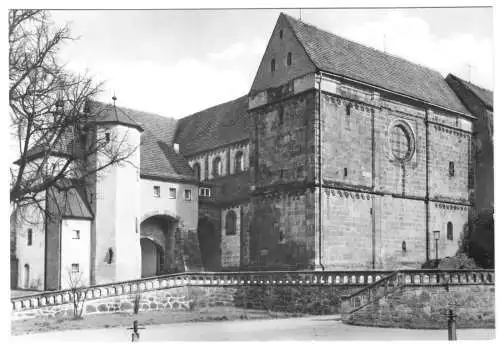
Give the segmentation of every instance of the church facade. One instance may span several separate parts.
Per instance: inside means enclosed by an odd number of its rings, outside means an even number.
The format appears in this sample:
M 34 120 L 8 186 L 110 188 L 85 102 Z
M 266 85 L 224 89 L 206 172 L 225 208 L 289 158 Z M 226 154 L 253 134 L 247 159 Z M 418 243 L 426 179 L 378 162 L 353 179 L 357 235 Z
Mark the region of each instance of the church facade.
M 19 275 L 17 285 L 22 288 L 55 289 L 67 287 L 69 273 L 81 272 L 89 285 L 192 270 L 212 271 L 260 269 L 389 269 L 418 266 L 431 259 L 454 255 L 459 247 L 461 236 L 472 210 L 474 160 L 471 150 L 472 125 L 475 119 L 438 72 L 339 37 L 281 13 L 278 19 L 248 95 L 177 120 L 111 105 L 101 105 L 105 110 L 101 130 L 115 136 L 126 134 L 129 141 L 140 149 L 126 164 L 109 168 L 85 188 L 71 190 L 59 208 L 59 220 L 16 226 L 16 251 Z

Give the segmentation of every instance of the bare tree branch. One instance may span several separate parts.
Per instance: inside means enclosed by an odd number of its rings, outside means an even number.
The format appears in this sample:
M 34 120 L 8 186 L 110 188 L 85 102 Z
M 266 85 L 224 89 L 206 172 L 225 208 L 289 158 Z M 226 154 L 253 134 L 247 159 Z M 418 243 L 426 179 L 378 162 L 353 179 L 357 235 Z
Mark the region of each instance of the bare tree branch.
M 97 121 L 105 108 L 88 108 L 89 103 L 96 98 L 102 90 L 103 83 L 94 81 L 87 73 L 80 75 L 66 70 L 58 60 L 58 51 L 67 42 L 73 40 L 68 26 L 57 27 L 51 22 L 49 12 L 42 10 L 10 10 L 9 15 L 9 96 L 11 131 L 17 142 L 18 160 L 11 168 L 10 199 L 13 208 L 34 205 L 46 210 L 43 203 L 47 190 L 54 188 L 61 191 L 84 187 L 101 175 L 100 172 L 111 166 L 127 163 L 129 158 L 138 149 L 128 144 L 127 135 L 109 139 L 99 129 Z

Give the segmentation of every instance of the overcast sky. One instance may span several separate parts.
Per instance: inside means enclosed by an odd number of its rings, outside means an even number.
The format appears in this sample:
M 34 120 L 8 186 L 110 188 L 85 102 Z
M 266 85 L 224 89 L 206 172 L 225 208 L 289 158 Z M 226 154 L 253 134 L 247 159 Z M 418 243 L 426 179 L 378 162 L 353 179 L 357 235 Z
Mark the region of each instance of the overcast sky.
M 246 94 L 249 90 L 267 43 L 280 11 L 299 17 L 299 10 L 239 10 L 172 10 L 52 11 L 53 20 L 59 24 L 70 22 L 73 35 L 81 38 L 65 46 L 59 54 L 71 70 L 82 71 L 86 69 L 99 80 L 104 80 L 106 89 L 99 99 L 111 102 L 111 96 L 116 93 L 118 105 L 178 118 Z M 302 20 L 333 33 L 382 50 L 385 42 L 386 51 L 439 71 L 445 77 L 449 72 L 469 80 L 475 83 L 493 90 L 493 31 L 492 10 L 488 8 L 451 8 L 447 9 L 360 9 L 302 10 Z

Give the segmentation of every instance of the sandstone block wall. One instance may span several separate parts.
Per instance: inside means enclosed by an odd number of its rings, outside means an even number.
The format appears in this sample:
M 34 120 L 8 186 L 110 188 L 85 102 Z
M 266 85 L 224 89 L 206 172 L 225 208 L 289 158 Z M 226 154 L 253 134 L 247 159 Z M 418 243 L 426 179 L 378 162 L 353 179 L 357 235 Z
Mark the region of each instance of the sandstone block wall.
M 249 218 L 249 248 L 251 265 L 270 266 L 300 266 L 305 268 L 314 263 L 314 214 L 309 213 L 314 211 L 315 195 L 314 191 L 302 189 L 302 190 L 279 192 L 273 195 L 256 196 L 252 198 L 252 207 Z
M 314 119 L 316 104 L 316 94 L 312 91 L 287 99 L 276 98 L 276 102 L 251 111 L 248 117 L 252 117 L 253 127 L 251 135 L 251 163 L 254 181 L 257 188 L 274 185 L 296 182 L 311 181 L 314 177 L 313 159 L 315 142 L 314 133 Z
M 495 299 L 494 285 L 463 285 L 461 286 L 450 286 L 448 290 L 444 287 L 403 287 L 386 297 L 382 298 L 352 314 L 346 322 L 357 325 L 391 327 L 399 327 L 421 329 L 443 329 L 447 327 L 447 320 L 446 311 L 451 307 L 457 315 L 457 326 L 458 330 L 465 328 L 495 328 L 495 322 L 494 303 Z

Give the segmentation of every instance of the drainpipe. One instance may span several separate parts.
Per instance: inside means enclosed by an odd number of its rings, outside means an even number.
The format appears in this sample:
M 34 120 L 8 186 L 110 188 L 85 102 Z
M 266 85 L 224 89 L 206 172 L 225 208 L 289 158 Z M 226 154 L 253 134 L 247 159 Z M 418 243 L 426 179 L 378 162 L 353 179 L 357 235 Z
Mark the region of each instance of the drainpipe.
M 372 167 L 371 165 L 372 174 L 371 178 L 372 182 L 372 191 L 375 192 L 375 131 L 375 112 L 373 107 L 371 113 L 371 135 L 372 139 L 371 143 L 371 147 Z M 372 234 L 372 268 L 375 269 L 376 267 L 376 232 L 375 205 L 374 201 L 375 197 L 374 195 L 371 200 L 371 212 Z
M 318 121 L 319 125 L 318 130 L 319 154 L 318 159 L 318 164 L 319 186 L 319 214 L 318 218 L 319 230 L 319 239 L 318 243 L 319 255 L 319 265 L 323 271 L 325 270 L 324 266 L 322 262 L 322 129 L 321 106 L 321 86 L 323 74 L 320 70 L 319 80 L 318 93 L 319 98 L 318 111 Z
M 429 252 L 430 254 L 429 245 L 429 223 L 430 219 L 429 202 L 429 110 L 427 110 L 425 116 L 425 130 L 426 134 L 425 138 L 426 158 L 426 194 L 425 198 L 426 216 L 426 262 L 429 262 Z

